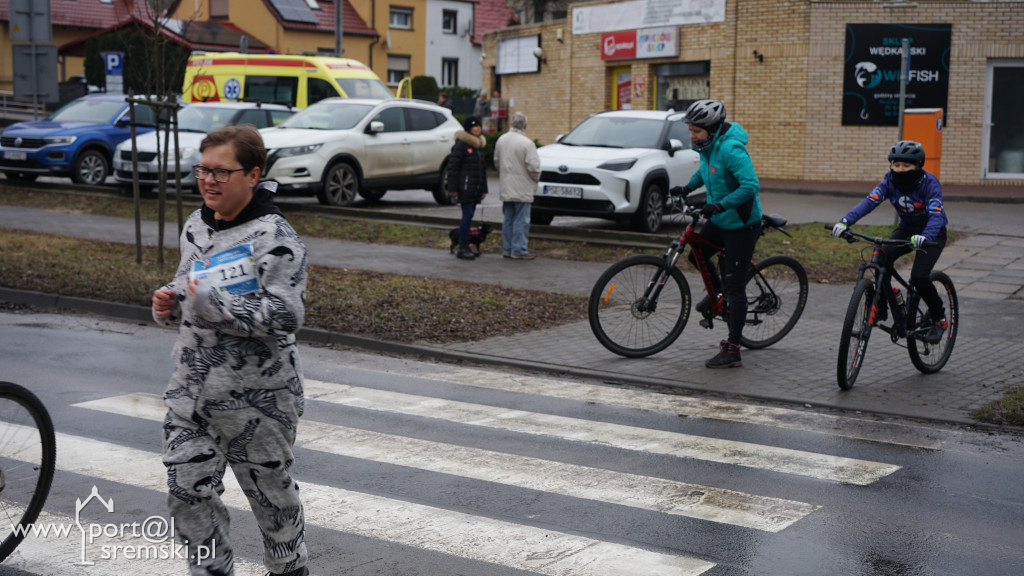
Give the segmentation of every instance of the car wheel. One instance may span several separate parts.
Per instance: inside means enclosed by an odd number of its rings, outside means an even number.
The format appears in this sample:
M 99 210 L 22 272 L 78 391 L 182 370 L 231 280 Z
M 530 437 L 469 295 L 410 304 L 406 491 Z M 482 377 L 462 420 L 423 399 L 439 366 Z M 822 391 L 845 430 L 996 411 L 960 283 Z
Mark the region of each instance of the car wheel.
M 539 212 L 535 211 L 531 211 L 530 220 L 531 224 L 545 225 L 549 225 L 553 222 L 554 215 L 547 213 Z
M 20 182 L 32 182 L 37 179 L 38 175 L 33 173 L 8 171 L 4 173 L 8 180 Z
M 441 179 L 437 186 L 431 187 L 430 190 L 436 203 L 443 206 L 449 206 L 458 204 L 458 198 L 449 194 L 447 190 L 447 167 L 443 165 L 441 172 Z
M 331 166 L 325 173 L 321 190 L 318 194 L 318 198 L 321 204 L 336 206 L 352 206 L 359 194 L 359 179 L 355 170 L 349 163 L 341 162 Z
M 659 231 L 661 226 L 665 203 L 665 194 L 660 183 L 652 181 L 642 193 L 640 205 L 637 212 L 632 219 L 633 228 L 638 231 L 646 233 L 655 233 Z
M 357 193 L 368 202 L 371 203 L 379 201 L 382 197 L 386 194 L 387 190 L 379 189 L 375 189 L 371 190 L 361 190 Z
M 103 153 L 95 149 L 89 149 L 80 153 L 75 162 L 72 174 L 73 181 L 79 184 L 96 185 L 102 185 L 106 180 L 109 174 L 109 163 Z

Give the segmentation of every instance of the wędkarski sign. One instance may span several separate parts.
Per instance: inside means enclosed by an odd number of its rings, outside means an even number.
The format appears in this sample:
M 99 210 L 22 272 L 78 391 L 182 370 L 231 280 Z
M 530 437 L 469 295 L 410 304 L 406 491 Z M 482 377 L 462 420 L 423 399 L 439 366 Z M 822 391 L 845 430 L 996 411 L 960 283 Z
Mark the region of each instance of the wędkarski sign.
M 947 108 L 952 24 L 846 24 L 846 34 L 842 107 L 842 126 L 898 126 L 899 114 L 900 77 L 904 37 L 909 41 L 909 62 L 905 98 L 905 108 Z

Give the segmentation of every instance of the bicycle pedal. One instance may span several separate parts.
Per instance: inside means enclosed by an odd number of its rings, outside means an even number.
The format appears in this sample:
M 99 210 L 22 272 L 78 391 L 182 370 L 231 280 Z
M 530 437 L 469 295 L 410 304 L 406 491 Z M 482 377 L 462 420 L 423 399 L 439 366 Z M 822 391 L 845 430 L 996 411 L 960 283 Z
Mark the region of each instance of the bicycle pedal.
M 712 329 L 713 327 L 713 323 L 711 318 L 702 318 L 699 322 L 700 326 L 707 329 Z

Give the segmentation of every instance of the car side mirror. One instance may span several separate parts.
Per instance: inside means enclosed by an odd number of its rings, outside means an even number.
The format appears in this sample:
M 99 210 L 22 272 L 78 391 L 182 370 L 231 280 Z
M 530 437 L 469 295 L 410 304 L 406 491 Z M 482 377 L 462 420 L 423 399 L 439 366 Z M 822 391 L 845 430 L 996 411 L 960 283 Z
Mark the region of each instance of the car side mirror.
M 555 138 L 555 142 L 558 143 L 562 142 L 561 141 L 565 136 L 565 134 L 560 134 Z
M 376 134 L 380 133 L 384 131 L 384 126 L 383 122 L 377 121 L 371 121 L 367 129 L 367 134 Z
M 684 149 L 682 141 L 675 139 L 670 139 L 668 143 L 665 147 L 670 157 L 674 157 L 675 153 Z

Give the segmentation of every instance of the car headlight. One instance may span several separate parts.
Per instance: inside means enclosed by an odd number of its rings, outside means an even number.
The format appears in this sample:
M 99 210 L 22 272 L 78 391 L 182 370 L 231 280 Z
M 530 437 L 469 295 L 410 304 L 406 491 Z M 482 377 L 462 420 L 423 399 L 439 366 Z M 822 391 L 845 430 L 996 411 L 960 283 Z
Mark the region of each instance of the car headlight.
M 44 137 L 43 140 L 49 145 L 67 145 L 72 143 L 78 138 L 75 136 L 62 136 L 58 137 Z
M 193 147 L 187 147 L 180 150 L 180 154 L 179 158 L 184 159 L 188 158 L 194 155 L 197 150 Z M 174 148 L 169 150 L 168 158 L 173 160 L 175 157 L 175 152 Z
M 638 160 L 635 158 L 628 158 L 624 159 L 619 159 L 611 160 L 601 164 L 596 168 L 612 171 L 623 171 L 631 169 Z
M 279 149 L 277 153 L 279 158 L 305 155 L 314 153 L 322 146 L 322 142 L 318 144 L 306 145 Z

